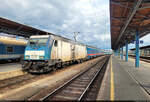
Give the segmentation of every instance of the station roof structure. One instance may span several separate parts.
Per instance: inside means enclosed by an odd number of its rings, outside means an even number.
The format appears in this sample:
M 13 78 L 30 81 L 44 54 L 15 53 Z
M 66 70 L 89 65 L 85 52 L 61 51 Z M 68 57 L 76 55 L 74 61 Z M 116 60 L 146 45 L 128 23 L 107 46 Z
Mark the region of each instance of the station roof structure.
M 26 25 L 15 22 L 4 18 L 0 17 L 0 32 L 3 32 L 9 34 L 21 36 L 26 37 L 30 37 L 32 35 L 44 35 L 51 34 L 53 33 L 49 33 L 45 31 L 34 28 Z
M 141 49 L 150 49 L 150 45 L 146 45 L 148 46 L 143 46 L 139 48 Z M 129 49 L 131 50 L 135 50 L 135 48 L 131 48 L 133 49 Z
M 16 22 L 9 20 L 5 18 L 0 17 L 0 32 L 6 33 L 8 34 L 22 36 L 26 38 L 28 38 L 32 35 L 54 35 L 65 39 L 71 41 L 71 39 L 67 38 L 64 37 L 59 35 L 44 31 L 30 26 L 26 25 Z M 74 43 L 78 43 L 82 44 L 84 43 L 76 42 Z
M 129 42 L 127 43 L 131 43 L 135 38 L 136 31 L 139 31 L 139 36 L 142 37 L 150 33 L 150 0 L 110 0 L 110 20 L 111 28 L 110 26 L 111 34 L 111 46 L 113 50 L 115 50 L 125 45 L 126 40 Z

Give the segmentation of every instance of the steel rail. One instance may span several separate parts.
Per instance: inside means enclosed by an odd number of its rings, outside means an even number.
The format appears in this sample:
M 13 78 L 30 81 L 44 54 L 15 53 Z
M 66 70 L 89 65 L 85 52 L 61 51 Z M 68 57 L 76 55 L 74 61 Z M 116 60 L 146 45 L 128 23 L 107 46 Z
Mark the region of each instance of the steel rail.
M 107 58 L 106 60 L 103 64 L 99 69 L 98 71 L 92 79 L 82 94 L 78 100 L 78 101 L 82 100 L 82 99 L 91 85 L 100 72 L 101 72 L 102 68 L 104 68 L 104 67 L 106 64 L 108 60 Z
M 150 63 L 150 59 L 149 58 L 145 58 L 140 56 L 140 60 L 146 62 Z M 131 55 L 129 55 L 130 57 L 135 59 L 135 56 Z
M 40 101 L 44 101 L 44 100 L 53 94 L 57 92 L 56 91 L 60 90 L 61 88 L 65 87 L 65 85 L 69 84 L 69 83 L 78 77 L 82 75 L 89 70 L 94 66 L 98 64 L 102 59 L 99 61 L 91 67 L 87 69 L 80 73 L 79 73 L 69 80 L 59 87 L 50 93 L 48 94 L 44 97 L 40 99 Z

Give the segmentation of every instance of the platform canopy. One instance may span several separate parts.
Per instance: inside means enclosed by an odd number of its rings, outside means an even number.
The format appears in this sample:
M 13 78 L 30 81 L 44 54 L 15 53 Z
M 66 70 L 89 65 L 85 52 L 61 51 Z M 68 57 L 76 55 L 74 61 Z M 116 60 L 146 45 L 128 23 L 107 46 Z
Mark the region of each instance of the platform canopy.
M 115 50 L 125 45 L 126 39 L 130 44 L 133 40 L 134 42 L 136 31 L 139 31 L 139 36 L 141 37 L 147 35 L 149 32 L 150 34 L 150 0 L 110 0 L 110 14 L 111 32 L 111 46 L 113 50 Z
M 146 45 L 148 46 L 143 46 L 139 48 L 141 49 L 150 49 L 150 45 Z M 129 49 L 131 50 L 135 50 L 135 48 L 131 48 L 133 49 Z
M 9 34 L 21 36 L 26 37 L 30 37 L 32 35 L 44 35 L 51 34 L 53 33 L 48 33 L 48 32 L 37 29 L 26 25 L 15 22 L 4 18 L 0 17 L 0 32 L 3 32 Z

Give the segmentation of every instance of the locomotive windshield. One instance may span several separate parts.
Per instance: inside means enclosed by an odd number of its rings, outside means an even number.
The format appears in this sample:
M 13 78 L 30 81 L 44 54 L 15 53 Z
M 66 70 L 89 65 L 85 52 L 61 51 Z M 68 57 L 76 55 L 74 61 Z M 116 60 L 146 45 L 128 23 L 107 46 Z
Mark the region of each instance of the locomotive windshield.
M 38 45 L 38 46 L 42 45 L 46 45 L 46 44 L 48 40 L 48 38 L 32 38 L 29 40 L 29 44 L 32 45 Z

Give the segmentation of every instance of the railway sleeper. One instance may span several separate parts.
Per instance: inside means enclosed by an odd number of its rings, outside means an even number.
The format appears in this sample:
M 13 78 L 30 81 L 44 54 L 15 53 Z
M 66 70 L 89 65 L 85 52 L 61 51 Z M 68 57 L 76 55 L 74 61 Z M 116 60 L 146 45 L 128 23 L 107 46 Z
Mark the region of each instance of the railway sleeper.
M 62 91 L 66 94 L 66 93 L 69 94 L 67 93 L 76 94 L 81 94 L 83 92 L 79 91 L 71 91 L 70 93 L 70 90 L 66 90 Z
M 83 84 L 72 83 L 72 84 L 70 85 L 75 86 L 85 87 L 85 85 Z
M 76 99 L 80 96 L 82 92 L 80 90 L 80 94 L 79 91 L 74 91 L 74 93 L 72 93 L 73 91 L 68 92 L 70 93 L 66 93 L 63 91 L 57 94 L 59 95 L 55 96 L 54 97 L 60 96 L 67 97 L 76 97 Z M 73 94 L 76 92 L 78 92 L 78 94 Z
M 76 100 L 78 98 L 74 97 L 62 96 L 57 96 L 51 99 L 52 100 Z

